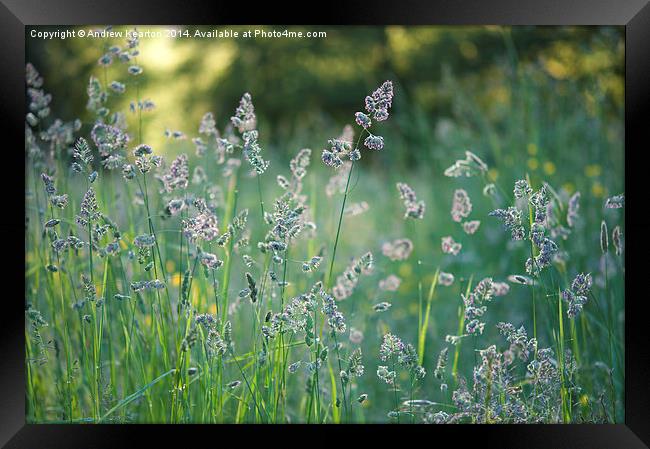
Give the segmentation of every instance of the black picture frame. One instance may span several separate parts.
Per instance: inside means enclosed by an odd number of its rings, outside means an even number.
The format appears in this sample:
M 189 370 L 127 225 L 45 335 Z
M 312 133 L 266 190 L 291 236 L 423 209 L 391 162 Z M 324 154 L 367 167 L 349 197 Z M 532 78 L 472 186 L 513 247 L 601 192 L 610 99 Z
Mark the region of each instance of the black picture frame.
M 0 110 L 5 125 L 2 180 L 5 211 L 0 222 L 8 261 L 20 252 L 20 233 L 24 230 L 23 173 L 20 168 L 24 133 L 25 104 L 24 99 L 25 26 L 53 24 L 189 24 L 292 23 L 324 25 L 337 22 L 363 24 L 437 24 L 568 25 L 625 25 L 626 47 L 625 74 L 625 175 L 627 206 L 638 216 L 627 220 L 627 241 L 632 242 L 625 257 L 638 258 L 640 263 L 627 262 L 626 291 L 625 424 L 584 425 L 413 426 L 407 430 L 392 426 L 327 426 L 325 431 L 335 444 L 349 444 L 350 440 L 342 435 L 354 431 L 367 436 L 397 431 L 409 439 L 422 437 L 426 444 L 445 444 L 442 439 L 451 438 L 458 444 L 497 444 L 501 447 L 552 448 L 641 448 L 650 446 L 650 368 L 650 348 L 648 344 L 647 317 L 644 313 L 645 295 L 634 295 L 636 282 L 642 288 L 647 243 L 643 234 L 650 220 L 641 216 L 641 204 L 645 199 L 644 175 L 647 169 L 641 158 L 647 147 L 645 128 L 650 112 L 650 6 L 646 0 L 574 0 L 567 2 L 552 0 L 447 0 L 434 2 L 405 0 L 381 5 L 355 1 L 321 10 L 316 4 L 303 4 L 287 8 L 274 4 L 242 7 L 233 3 L 186 1 L 177 4 L 169 0 L 156 1 L 2 0 L 0 6 L 0 45 L 2 49 Z M 89 448 L 130 446 L 160 442 L 185 441 L 184 445 L 197 445 L 206 437 L 215 446 L 219 444 L 215 436 L 231 430 L 247 441 L 254 435 L 235 427 L 133 425 L 37 425 L 25 423 L 25 375 L 23 303 L 19 291 L 14 295 L 5 293 L 0 334 L 0 445 L 9 448 Z M 263 439 L 285 445 L 305 444 L 305 440 L 288 437 L 286 433 L 304 429 L 308 426 L 269 426 L 258 433 Z M 4 283 L 19 285 L 23 263 L 9 261 Z

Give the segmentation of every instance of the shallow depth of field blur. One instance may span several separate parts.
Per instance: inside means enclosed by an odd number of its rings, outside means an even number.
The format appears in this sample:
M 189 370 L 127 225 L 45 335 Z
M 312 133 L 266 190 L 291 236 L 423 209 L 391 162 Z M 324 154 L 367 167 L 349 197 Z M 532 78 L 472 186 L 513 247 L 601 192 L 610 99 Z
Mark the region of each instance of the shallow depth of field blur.
M 27 39 L 26 59 L 44 79 L 31 78 L 26 99 L 26 182 L 25 311 L 27 420 L 31 422 L 381 423 L 624 422 L 624 210 L 622 206 L 624 183 L 624 36 L 622 27 L 389 27 L 289 28 L 327 32 L 327 38 L 142 38 L 130 50 L 126 39 Z M 245 92 L 252 96 L 261 157 L 270 165 L 258 176 L 241 150 L 242 134 L 230 121 Z M 323 164 L 322 155 L 350 124 L 361 153 L 348 178 L 348 160 L 338 169 Z M 378 120 L 365 109 L 364 99 L 389 79 L 394 93 L 387 120 Z M 213 236 L 184 234 L 182 221 L 216 216 L 219 233 Z M 276 198 L 294 212 L 295 239 L 268 233 L 288 215 L 273 212 Z M 525 236 L 517 241 L 492 210 L 520 210 Z M 408 184 L 425 206 L 423 217 L 408 216 L 396 183 Z M 99 152 L 96 123 L 109 124 L 130 138 L 124 146 L 107 143 Z M 147 143 L 164 162 L 143 175 L 132 150 Z M 312 149 L 305 175 L 290 167 L 290 161 L 304 148 Z M 412 241 L 412 251 L 401 257 L 387 246 L 399 238 Z M 470 199 L 472 208 L 450 213 L 461 188 Z M 383 149 L 369 149 L 363 142 L 369 131 L 383 137 Z M 515 201 L 513 186 L 524 179 L 533 191 Z M 355 112 L 365 112 L 373 121 L 367 132 L 355 122 Z M 549 265 L 525 270 L 528 257 L 542 260 L 548 249 Z M 198 127 L 212 111 L 218 136 Z M 240 143 L 221 155 L 217 137 Z M 109 171 L 101 161 L 110 154 L 119 166 Z M 122 164 L 132 164 L 134 179 L 124 179 Z M 590 274 L 582 291 L 574 280 L 580 273 Z M 535 244 L 530 227 L 552 243 Z M 79 157 L 83 144 L 84 138 L 93 161 Z M 229 224 L 246 209 L 247 223 Z M 481 221 L 472 235 L 461 224 Z M 442 249 L 447 236 L 462 246 Z M 202 212 L 192 200 L 203 198 L 208 206 Z M 182 154 L 187 155 L 188 183 L 182 169 Z M 286 310 L 293 300 L 308 309 Z M 90 188 L 96 197 L 96 212 L 87 193 Z M 319 280 L 324 292 L 309 293 Z M 168 212 L 173 199 L 180 212 Z M 52 94 L 49 103 L 37 91 Z

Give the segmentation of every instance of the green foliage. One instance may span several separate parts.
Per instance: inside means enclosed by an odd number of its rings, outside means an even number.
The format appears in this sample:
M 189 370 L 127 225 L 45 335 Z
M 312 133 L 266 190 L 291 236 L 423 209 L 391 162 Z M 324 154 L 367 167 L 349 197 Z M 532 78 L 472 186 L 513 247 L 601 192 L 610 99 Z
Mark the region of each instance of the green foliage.
M 27 119 L 26 286 L 27 419 L 31 422 L 443 422 L 516 422 L 521 405 L 527 422 L 624 421 L 624 251 L 621 241 L 625 227 L 623 209 L 603 208 L 606 198 L 623 192 L 623 29 L 610 27 L 358 27 L 329 29 L 326 39 L 140 40 L 137 64 L 144 71 L 135 77 L 115 58 L 109 67 L 95 65 L 115 44 L 127 49 L 124 40 L 77 40 L 30 42 L 26 57 L 44 72 L 44 89 L 52 93 L 51 114 Z M 516 206 L 512 192 L 515 181 L 526 179 L 535 193 L 546 183 L 555 217 L 570 233 L 553 237 L 561 255 L 538 274 L 526 275 L 525 262 L 541 252 L 533 242 L 514 242 L 490 211 Z M 362 149 L 363 157 L 338 175 L 319 161 L 321 152 L 364 107 L 363 99 L 385 79 L 393 79 L 395 93 L 390 120 L 376 124 L 386 146 L 381 150 Z M 581 313 L 570 319 L 561 297 L 578 273 L 592 273 L 594 282 Z M 253 94 L 257 129 L 230 134 L 225 130 L 244 91 Z M 119 152 L 92 147 L 92 132 L 98 119 L 108 125 L 99 128 L 121 142 L 129 140 Z M 486 164 L 456 179 L 444 175 L 446 169 L 467 156 L 466 149 Z M 254 154 L 270 165 L 255 176 L 235 136 L 255 143 Z M 471 210 L 457 223 L 450 214 L 456 190 L 463 189 L 471 200 Z M 399 336 L 406 346 L 384 362 L 379 359 L 381 342 L 388 333 Z M 413 242 L 406 257 L 386 257 L 383 246 L 402 238 Z M 499 359 L 514 358 L 508 391 L 497 383 Z M 484 325 L 482 332 L 467 336 L 466 308 L 476 305 L 487 311 L 470 310 Z M 617 229 L 616 247 L 602 254 L 600 228 Z M 566 221 L 569 199 L 580 190 L 580 207 L 572 225 Z M 458 256 L 442 252 L 440 239 L 450 236 L 461 246 Z M 55 116 L 69 120 L 79 116 L 81 127 L 52 128 Z M 394 186 L 405 182 L 418 198 L 406 202 Z M 459 398 L 476 408 L 464 418 L 450 418 L 460 411 Z M 524 204 L 523 228 L 540 233 Z M 486 295 L 487 278 L 507 293 Z M 557 390 L 539 381 L 542 374 L 558 380 Z M 95 218 L 74 222 L 82 207 Z M 473 220 L 481 222 L 471 235 L 463 226 Z M 405 216 L 408 205 L 427 207 Z M 171 163 L 178 154 L 191 155 L 175 165 Z M 542 399 L 520 405 L 521 396 Z M 336 300 L 336 285 L 348 289 Z M 392 389 L 377 373 L 399 385 Z M 337 313 L 345 316 L 345 333 L 342 328 Z M 548 225 L 545 236 L 561 228 Z

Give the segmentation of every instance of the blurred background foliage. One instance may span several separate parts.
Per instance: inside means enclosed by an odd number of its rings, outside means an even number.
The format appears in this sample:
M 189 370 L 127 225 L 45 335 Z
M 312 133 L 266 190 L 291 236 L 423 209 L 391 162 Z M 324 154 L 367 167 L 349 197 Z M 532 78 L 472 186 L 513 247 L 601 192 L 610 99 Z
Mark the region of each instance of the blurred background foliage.
M 468 146 L 493 164 L 505 168 L 524 161 L 532 175 L 557 175 L 563 182 L 570 182 L 578 170 L 593 178 L 587 188 L 601 198 L 610 183 L 598 178 L 608 174 L 591 165 L 609 166 L 617 173 L 622 173 L 624 76 L 624 40 L 622 27 L 413 27 L 391 26 L 385 27 L 290 28 L 294 30 L 327 31 L 327 38 L 176 39 L 164 38 L 141 39 L 140 65 L 145 69 L 140 78 L 142 97 L 153 99 L 157 110 L 145 117 L 143 133 L 145 140 L 164 153 L 166 128 L 196 136 L 199 120 L 206 111 L 214 112 L 220 129 L 226 125 L 243 91 L 250 91 L 256 105 L 262 142 L 274 156 L 285 160 L 300 147 L 323 148 L 328 138 L 337 135 L 343 124 L 354 120 L 351 112 L 362 109 L 363 97 L 384 79 L 392 79 L 396 85 L 395 119 L 386 129 L 387 151 L 364 162 L 378 166 L 398 164 L 409 167 L 423 162 L 438 172 L 448 165 L 451 153 Z M 124 42 L 99 39 L 72 39 L 45 41 L 30 39 L 26 56 L 46 77 L 46 88 L 54 94 L 53 115 L 70 119 L 85 111 L 86 96 L 77 94 L 81 83 L 92 75 L 103 77 L 96 60 L 111 45 L 124 45 Z M 130 82 L 124 66 L 115 62 L 107 71 L 108 81 Z M 126 94 L 113 109 L 126 109 L 133 98 Z M 189 138 L 185 146 L 174 145 L 172 152 L 193 150 Z M 79 118 L 88 124 L 92 119 L 88 112 Z M 249 27 L 220 27 L 244 32 Z

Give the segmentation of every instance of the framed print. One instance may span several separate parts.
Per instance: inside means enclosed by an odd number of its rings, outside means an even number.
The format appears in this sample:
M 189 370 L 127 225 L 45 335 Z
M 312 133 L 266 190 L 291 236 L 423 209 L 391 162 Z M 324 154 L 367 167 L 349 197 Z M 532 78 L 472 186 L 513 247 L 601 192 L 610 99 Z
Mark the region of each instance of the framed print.
M 405 2 L 386 5 L 352 4 L 314 18 L 291 18 L 278 9 L 254 9 L 242 19 L 223 5 L 147 3 L 3 2 L 3 114 L 12 146 L 6 145 L 6 260 L 20 253 L 15 235 L 24 232 L 24 260 L 8 263 L 7 287 L 24 275 L 24 304 L 7 294 L 3 344 L 2 444 L 6 447 L 102 447 L 179 436 L 198 445 L 198 434 L 216 443 L 214 432 L 261 424 L 270 439 L 277 432 L 325 429 L 340 439 L 357 432 L 443 432 L 465 445 L 474 438 L 508 447 L 648 447 L 648 354 L 641 295 L 634 294 L 645 264 L 628 261 L 644 252 L 642 132 L 648 109 L 650 9 L 643 1 L 574 3 L 570 8 L 549 2 Z

